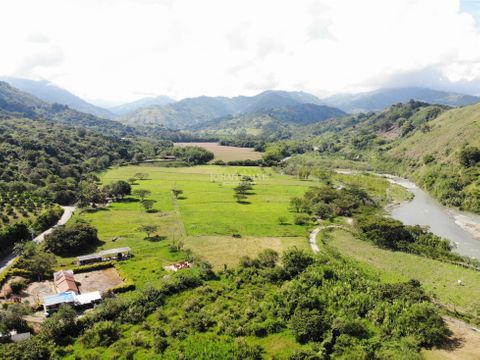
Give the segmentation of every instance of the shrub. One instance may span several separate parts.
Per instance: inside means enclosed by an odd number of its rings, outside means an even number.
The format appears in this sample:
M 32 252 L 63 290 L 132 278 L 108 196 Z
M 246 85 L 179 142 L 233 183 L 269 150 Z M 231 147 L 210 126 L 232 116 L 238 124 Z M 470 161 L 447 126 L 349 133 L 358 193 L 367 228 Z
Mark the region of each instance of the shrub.
M 468 167 L 474 166 L 478 163 L 480 162 L 480 148 L 474 147 L 466 147 L 460 152 L 459 159 L 460 162 L 463 166 Z
M 311 265 L 314 261 L 313 257 L 308 254 L 304 251 L 295 247 L 284 252 L 282 259 L 283 266 L 287 274 L 291 277 L 293 277 L 304 271 L 307 267 Z
M 296 214 L 294 218 L 294 223 L 297 225 L 306 225 L 310 223 L 311 219 L 311 217 L 307 214 Z
M 9 284 L 14 294 L 18 294 L 24 289 L 28 286 L 27 282 L 25 279 L 21 279 L 21 280 L 14 281 Z
M 86 265 L 78 266 L 72 268 L 73 273 L 81 273 L 104 269 L 112 267 L 116 266 L 115 265 L 113 261 L 105 261 L 107 262 L 103 262 Z
M 119 325 L 111 321 L 102 321 L 94 324 L 93 327 L 87 329 L 80 338 L 80 342 L 85 346 L 89 348 L 92 348 L 100 346 L 109 346 L 119 338 L 120 330 Z
M 320 341 L 328 327 L 328 324 L 323 317 L 319 310 L 315 309 L 311 310 L 307 309 L 297 308 L 295 312 L 290 320 L 292 331 L 296 339 L 301 343 L 305 343 L 309 341 Z

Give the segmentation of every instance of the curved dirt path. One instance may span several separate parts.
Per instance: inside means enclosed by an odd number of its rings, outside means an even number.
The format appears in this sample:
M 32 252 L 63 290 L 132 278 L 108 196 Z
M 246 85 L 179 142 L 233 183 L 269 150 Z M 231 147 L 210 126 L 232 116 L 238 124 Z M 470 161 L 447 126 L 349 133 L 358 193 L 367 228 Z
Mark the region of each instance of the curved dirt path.
M 60 219 L 54 226 L 43 232 L 32 240 L 37 244 L 41 243 L 44 239 L 46 235 L 50 234 L 56 227 L 65 225 L 72 216 L 76 208 L 75 206 L 61 206 L 64 211 Z M 17 257 L 13 253 L 0 260 L 0 273 L 2 273 L 5 269 L 9 267 Z
M 311 231 L 309 239 L 310 246 L 313 252 L 314 253 L 316 254 L 320 252 L 316 239 L 318 234 L 322 228 L 323 227 L 318 227 Z

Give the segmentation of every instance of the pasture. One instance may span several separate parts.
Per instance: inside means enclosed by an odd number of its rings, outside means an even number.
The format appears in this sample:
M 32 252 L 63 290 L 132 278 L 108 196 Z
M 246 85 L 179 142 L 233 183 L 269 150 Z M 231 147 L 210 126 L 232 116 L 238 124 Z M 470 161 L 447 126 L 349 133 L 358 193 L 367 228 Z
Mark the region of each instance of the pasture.
M 201 147 L 213 153 L 215 156 L 214 160 L 221 160 L 225 162 L 231 161 L 242 160 L 258 160 L 262 158 L 263 153 L 256 151 L 252 148 L 244 148 L 229 146 L 224 146 L 214 142 L 197 142 L 185 143 L 179 142 L 181 143 L 175 143 L 174 146 L 196 146 Z
M 416 279 L 420 281 L 427 292 L 435 299 L 449 310 L 471 318 L 477 322 L 480 316 L 479 310 L 480 300 L 480 272 L 468 269 L 455 265 L 401 252 L 395 252 L 381 249 L 367 242 L 357 239 L 349 232 L 338 230 L 331 233 L 321 234 L 317 240 L 320 245 L 324 238 L 324 247 L 335 250 L 343 255 L 359 261 L 367 269 L 376 273 L 384 282 L 398 282 Z M 458 280 L 462 280 L 463 286 L 458 286 Z
M 184 248 L 189 248 L 209 261 L 218 269 L 224 266 L 235 266 L 242 255 L 254 256 L 264 248 L 272 248 L 280 253 L 288 247 L 295 246 L 308 249 L 307 227 L 294 224 L 294 214 L 289 211 L 289 201 L 292 196 L 301 196 L 311 186 L 320 185 L 318 181 L 301 181 L 294 177 L 278 174 L 269 169 L 254 167 L 235 167 L 203 166 L 179 168 L 168 168 L 148 164 L 135 166 L 118 167 L 101 174 L 101 181 L 106 184 L 112 181 L 132 178 L 137 173 L 147 173 L 148 177 L 133 184 L 131 190 L 146 189 L 152 192 L 146 198 L 154 201 L 154 212 L 147 213 L 143 208 L 139 199 L 132 195 L 107 207 L 91 211 L 78 212 L 75 216 L 86 220 L 96 227 L 102 244 L 96 250 L 128 246 L 132 248 L 133 258 L 119 263 L 120 269 L 139 287 L 158 281 L 164 276 L 163 266 L 183 259 L 182 252 L 171 252 L 172 243 L 183 243 Z M 244 175 L 251 176 L 256 182 L 245 204 L 236 203 L 233 189 Z M 138 230 L 141 225 L 153 224 L 158 227 L 159 242 L 146 240 L 146 234 Z M 60 267 L 70 266 L 76 258 L 59 258 Z M 183 193 L 176 199 L 172 196 L 171 188 L 181 189 Z M 287 221 L 280 225 L 279 217 L 284 217 Z

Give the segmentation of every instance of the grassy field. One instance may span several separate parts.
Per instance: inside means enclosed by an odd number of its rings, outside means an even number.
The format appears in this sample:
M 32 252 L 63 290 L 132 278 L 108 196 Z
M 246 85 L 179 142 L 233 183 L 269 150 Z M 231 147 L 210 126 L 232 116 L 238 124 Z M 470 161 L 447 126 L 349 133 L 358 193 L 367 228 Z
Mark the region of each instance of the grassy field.
M 262 158 L 263 153 L 255 151 L 253 148 L 244 148 L 228 146 L 223 146 L 213 142 L 200 142 L 198 143 L 175 143 L 174 146 L 198 146 L 206 149 L 211 152 L 215 155 L 215 160 L 221 160 L 226 162 L 230 161 L 241 160 L 258 160 Z
M 238 264 L 239 257 L 244 256 L 254 257 L 261 250 L 269 248 L 281 253 L 284 249 L 295 246 L 307 250 L 309 249 L 308 242 L 297 237 L 250 237 L 236 238 L 221 236 L 199 236 L 195 237 L 189 237 L 186 242 L 189 248 L 207 260 L 217 269 L 223 269 L 224 264 L 228 266 L 234 266 Z
M 357 260 L 370 270 L 376 273 L 384 282 L 398 282 L 413 279 L 419 280 L 427 291 L 440 303 L 452 311 L 456 311 L 460 314 L 479 319 L 480 313 L 480 273 L 476 271 L 411 254 L 380 249 L 364 241 L 357 239 L 348 232 L 339 230 L 326 235 L 326 246 L 339 251 L 342 254 Z M 462 280 L 465 286 L 458 286 L 457 281 Z
M 149 174 L 147 179 L 138 181 L 132 189 L 147 189 L 152 192 L 147 198 L 155 201 L 155 213 L 146 213 L 139 200 L 133 196 L 128 197 L 107 207 L 92 211 L 78 212 L 75 217 L 85 219 L 98 229 L 99 238 L 103 242 L 96 250 L 127 246 L 131 247 L 134 255 L 133 259 L 119 263 L 120 268 L 140 288 L 146 284 L 158 281 L 164 276 L 163 266 L 182 259 L 181 253 L 171 253 L 170 248 L 171 242 L 183 242 L 184 248 L 188 248 L 207 259 L 217 268 L 223 268 L 224 263 L 230 267 L 236 265 L 243 254 L 253 256 L 263 249 L 271 247 L 280 253 L 285 249 L 292 246 L 308 248 L 307 234 L 309 230 L 302 226 L 293 224 L 293 215 L 289 210 L 289 201 L 291 196 L 301 196 L 310 186 L 319 185 L 317 181 L 301 181 L 293 177 L 280 175 L 271 170 L 252 167 L 235 167 L 203 166 L 183 168 L 168 168 L 150 165 L 113 168 L 101 175 L 101 180 L 105 184 L 115 180 L 125 180 L 140 172 Z M 233 189 L 239 182 L 240 175 L 248 175 L 255 178 L 254 194 L 248 196 L 248 204 L 240 204 L 235 201 Z M 158 226 L 158 235 L 164 239 L 154 242 L 146 240 L 146 234 L 138 231 L 139 226 L 152 223 Z M 75 258 L 59 258 L 59 268 L 70 266 L 75 262 Z M 184 190 L 182 196 L 175 200 L 170 192 L 173 187 Z M 288 219 L 287 224 L 280 226 L 278 218 L 283 216 Z M 233 234 L 240 234 L 240 238 L 232 237 Z

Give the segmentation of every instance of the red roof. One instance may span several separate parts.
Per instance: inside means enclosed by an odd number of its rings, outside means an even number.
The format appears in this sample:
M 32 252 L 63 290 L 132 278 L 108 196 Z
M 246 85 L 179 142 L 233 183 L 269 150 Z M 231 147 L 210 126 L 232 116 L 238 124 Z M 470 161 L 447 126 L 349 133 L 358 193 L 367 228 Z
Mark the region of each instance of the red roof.
M 54 274 L 55 285 L 59 293 L 68 291 L 72 291 L 78 294 L 79 290 L 74 279 L 73 272 L 69 271 L 63 271 L 63 270 Z

